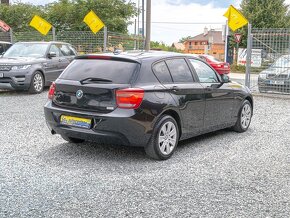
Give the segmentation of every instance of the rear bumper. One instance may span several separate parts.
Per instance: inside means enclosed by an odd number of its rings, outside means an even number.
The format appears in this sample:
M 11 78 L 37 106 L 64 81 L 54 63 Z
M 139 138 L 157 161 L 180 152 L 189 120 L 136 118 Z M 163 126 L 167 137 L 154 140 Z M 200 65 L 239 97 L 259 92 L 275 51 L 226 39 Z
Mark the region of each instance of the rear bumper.
M 51 101 L 46 103 L 44 108 L 45 116 L 47 124 L 52 133 L 63 135 L 70 137 L 78 138 L 99 143 L 125 145 L 142 147 L 146 146 L 152 134 L 152 130 L 149 126 L 146 116 L 140 117 L 140 114 L 137 116 L 134 110 L 130 110 L 118 109 L 108 114 L 104 114 L 100 115 L 96 113 L 61 108 L 53 105 Z M 66 115 L 79 117 L 92 119 L 93 124 L 91 129 L 87 129 L 75 127 L 68 126 L 60 124 L 60 119 L 61 115 Z

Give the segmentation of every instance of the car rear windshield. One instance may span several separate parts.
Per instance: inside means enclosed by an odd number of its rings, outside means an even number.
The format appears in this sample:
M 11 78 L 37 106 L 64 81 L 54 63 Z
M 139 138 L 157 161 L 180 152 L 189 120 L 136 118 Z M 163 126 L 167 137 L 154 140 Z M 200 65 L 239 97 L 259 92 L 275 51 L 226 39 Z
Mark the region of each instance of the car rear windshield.
M 112 83 L 121 84 L 128 84 L 134 73 L 137 68 L 138 64 L 129 62 L 111 60 L 85 59 L 80 59 L 78 60 L 74 60 L 66 69 L 60 76 L 61 79 L 70 80 L 80 81 L 89 78 L 104 79 L 102 80 L 112 81 Z

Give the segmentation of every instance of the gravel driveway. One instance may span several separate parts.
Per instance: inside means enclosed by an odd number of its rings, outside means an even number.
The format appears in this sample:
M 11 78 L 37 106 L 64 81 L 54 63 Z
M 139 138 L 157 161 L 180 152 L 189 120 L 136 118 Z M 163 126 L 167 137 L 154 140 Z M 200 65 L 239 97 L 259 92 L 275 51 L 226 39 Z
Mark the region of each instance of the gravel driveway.
M 161 162 L 151 160 L 146 157 L 143 149 L 127 147 L 100 145 L 89 143 L 78 145 L 67 143 L 58 136 L 52 136 L 46 126 L 43 113 L 43 106 L 46 101 L 47 92 L 39 95 L 30 95 L 12 92 L 0 95 L 0 217 L 289 217 L 290 211 L 289 203 L 290 197 L 290 100 L 258 97 L 255 98 L 255 112 L 252 124 L 247 133 L 240 134 L 225 130 L 181 142 L 175 154 L 170 160 Z

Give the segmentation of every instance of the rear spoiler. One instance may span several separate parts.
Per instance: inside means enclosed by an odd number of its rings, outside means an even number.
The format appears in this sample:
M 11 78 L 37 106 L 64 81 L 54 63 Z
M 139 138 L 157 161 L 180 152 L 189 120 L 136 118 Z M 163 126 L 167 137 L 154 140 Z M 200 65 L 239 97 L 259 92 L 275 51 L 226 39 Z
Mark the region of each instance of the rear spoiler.
M 105 60 L 120 61 L 125 62 L 136 63 L 141 64 L 141 62 L 139 60 L 130 58 L 122 57 L 118 56 L 106 55 L 97 55 L 91 54 L 89 55 L 84 55 L 76 56 L 75 59 L 88 59 Z

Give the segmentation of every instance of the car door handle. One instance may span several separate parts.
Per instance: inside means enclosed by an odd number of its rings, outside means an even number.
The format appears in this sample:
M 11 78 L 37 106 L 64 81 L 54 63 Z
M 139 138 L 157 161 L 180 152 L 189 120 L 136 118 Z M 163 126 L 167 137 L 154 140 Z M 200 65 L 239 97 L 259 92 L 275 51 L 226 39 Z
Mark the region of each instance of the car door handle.
M 173 92 L 176 92 L 180 90 L 178 86 L 172 86 L 171 89 Z

